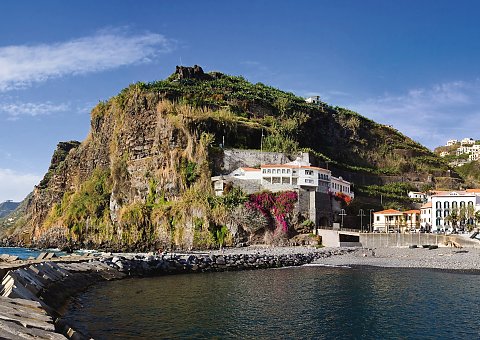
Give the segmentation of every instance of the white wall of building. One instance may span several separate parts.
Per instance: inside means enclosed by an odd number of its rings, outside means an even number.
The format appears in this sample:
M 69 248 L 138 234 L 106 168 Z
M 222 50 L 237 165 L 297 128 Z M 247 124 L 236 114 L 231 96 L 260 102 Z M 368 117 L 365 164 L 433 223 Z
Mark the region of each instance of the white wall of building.
M 473 206 L 475 211 L 480 210 L 480 196 L 474 193 L 469 193 L 457 191 L 453 191 L 447 194 L 436 195 L 432 196 L 431 220 L 432 222 L 432 230 L 439 230 L 449 228 L 448 224 L 445 219 L 455 207 L 458 211 L 462 206 L 468 207 L 469 205 Z

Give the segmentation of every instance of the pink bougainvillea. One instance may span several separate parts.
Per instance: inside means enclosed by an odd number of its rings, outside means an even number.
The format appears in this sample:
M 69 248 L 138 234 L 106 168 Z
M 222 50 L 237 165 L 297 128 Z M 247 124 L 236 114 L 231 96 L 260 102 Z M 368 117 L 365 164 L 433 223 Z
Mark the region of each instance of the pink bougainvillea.
M 293 191 L 286 191 L 277 193 L 263 192 L 250 195 L 248 200 L 245 204 L 247 208 L 255 209 L 261 212 L 267 219 L 269 224 L 272 226 L 275 218 L 275 220 L 284 232 L 288 231 L 287 215 L 293 212 L 294 206 L 298 198 L 298 194 Z

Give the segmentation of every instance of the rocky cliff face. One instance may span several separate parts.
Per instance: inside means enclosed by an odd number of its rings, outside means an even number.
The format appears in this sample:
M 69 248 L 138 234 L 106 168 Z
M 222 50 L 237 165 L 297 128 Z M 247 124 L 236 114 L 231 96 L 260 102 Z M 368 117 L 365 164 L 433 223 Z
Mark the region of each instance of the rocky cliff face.
M 261 84 L 251 84 L 240 78 L 214 73 L 206 74 L 197 66 L 192 68 L 179 67 L 169 79 L 151 84 L 138 83 L 127 88 L 118 95 L 96 106 L 91 112 L 91 131 L 85 141 L 60 143 L 52 158 L 52 164 L 44 178 L 25 202 L 15 226 L 2 236 L 17 243 L 44 246 L 59 246 L 63 245 L 118 249 L 141 249 L 209 247 L 236 242 L 249 237 L 247 230 L 252 229 L 251 220 L 266 229 L 261 215 L 243 209 L 244 196 L 234 191 L 224 199 L 213 196 L 210 180 L 211 173 L 221 171 L 223 153 L 217 144 L 225 142 L 227 147 L 259 149 L 262 140 L 264 150 L 290 152 L 308 148 L 320 162 L 328 162 L 345 174 L 365 174 L 357 177 L 375 184 L 383 170 L 401 176 L 410 173 L 417 176 L 420 171 L 429 172 L 445 166 L 426 149 L 395 131 L 343 109 L 308 104 L 302 99 Z M 275 239 L 275 229 L 261 234 L 270 239 Z

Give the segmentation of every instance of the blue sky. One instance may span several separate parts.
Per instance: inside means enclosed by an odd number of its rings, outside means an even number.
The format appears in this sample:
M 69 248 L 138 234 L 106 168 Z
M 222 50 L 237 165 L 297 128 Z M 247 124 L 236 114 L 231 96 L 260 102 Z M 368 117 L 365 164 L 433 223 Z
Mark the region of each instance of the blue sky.
M 443 144 L 447 139 L 469 137 L 480 139 L 478 120 L 480 113 L 480 29 L 477 16 L 480 10 L 479 1 L 386 1 L 382 0 L 294 1 L 138 1 L 116 0 L 40 1 L 4 0 L 0 5 L 0 139 L 0 201 L 8 199 L 21 200 L 38 182 L 48 168 L 52 153 L 59 141 L 85 139 L 89 129 L 89 112 L 99 101 L 108 99 L 133 82 L 163 79 L 173 72 L 176 65 L 200 65 L 207 71 L 215 70 L 234 75 L 242 75 L 252 82 L 260 82 L 304 96 L 319 95 L 330 104 L 349 108 L 379 122 L 392 125 L 402 132 L 430 148 Z

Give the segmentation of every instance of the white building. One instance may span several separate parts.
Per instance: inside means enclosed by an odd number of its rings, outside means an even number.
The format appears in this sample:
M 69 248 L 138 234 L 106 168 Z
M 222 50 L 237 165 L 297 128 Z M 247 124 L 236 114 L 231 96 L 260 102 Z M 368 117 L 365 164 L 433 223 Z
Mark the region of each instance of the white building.
M 331 180 L 329 188 L 330 188 L 330 192 L 334 194 L 341 193 L 343 193 L 353 198 L 353 193 L 351 190 L 351 183 L 345 180 L 341 177 L 336 178 L 338 177 L 331 176 Z
M 321 104 L 320 97 L 321 96 L 311 96 L 313 97 L 309 97 L 304 100 L 308 103 L 318 104 L 316 105 Z
M 471 138 L 463 138 L 460 143 L 462 146 L 469 145 L 473 145 L 475 142 L 475 140 Z
M 445 146 L 448 146 L 446 147 L 456 145 L 458 142 L 458 140 L 454 139 L 450 140 L 448 140 Z
M 431 212 L 432 230 L 445 230 L 451 226 L 451 222 L 447 218 L 453 210 L 457 210 L 458 222 L 460 222 L 460 209 L 465 209 L 466 215 L 468 215 L 469 210 L 477 211 L 480 210 L 480 193 L 473 189 L 466 191 L 454 191 L 438 194 L 432 196 L 432 205 Z M 467 218 L 471 216 L 465 216 Z
M 420 216 L 420 226 L 426 230 L 430 230 L 432 225 L 432 202 L 430 201 L 421 206 L 420 211 L 421 211 Z
M 420 192 L 409 191 L 408 193 L 408 197 L 412 199 L 418 199 L 424 201 L 428 198 L 427 197 L 426 193 Z
M 381 211 L 373 213 L 374 217 L 374 231 L 381 232 L 392 232 L 396 231 L 400 232 L 413 231 L 420 227 L 420 218 L 421 210 L 411 210 L 402 212 L 394 209 L 388 209 Z
M 353 198 L 354 194 L 351 189 L 351 183 L 343 179 L 332 176 L 331 171 L 326 169 L 312 166 L 307 162 L 298 159 L 294 161 L 284 164 L 269 164 L 261 166 L 261 185 L 265 188 L 274 191 L 288 190 L 301 188 L 310 191 L 314 191 L 326 193 L 331 192 L 335 194 L 341 192 Z
M 236 181 L 237 184 L 246 183 L 257 183 L 260 189 L 267 189 L 274 192 L 279 191 L 302 189 L 309 191 L 313 191 L 336 194 L 340 192 L 345 194 L 354 199 L 354 194 L 351 188 L 351 183 L 345 180 L 341 177 L 336 177 L 332 176 L 331 171 L 323 168 L 310 166 L 310 163 L 298 159 L 294 161 L 284 164 L 265 164 L 257 168 L 242 167 L 235 170 L 228 175 L 212 177 L 217 195 L 221 195 L 225 182 L 229 178 Z
M 472 152 L 472 147 L 470 146 L 463 146 L 459 147 L 456 151 L 456 155 L 459 156 L 463 154 L 468 154 Z
M 377 232 L 385 232 L 392 231 L 395 229 L 399 228 L 402 220 L 403 215 L 400 211 L 393 209 L 382 210 L 384 211 L 373 212 L 374 217 L 373 230 Z
M 252 180 L 260 180 L 261 178 L 261 173 L 260 169 L 256 168 L 244 167 L 240 167 L 228 175 L 231 176 L 235 177 L 239 179 Z

